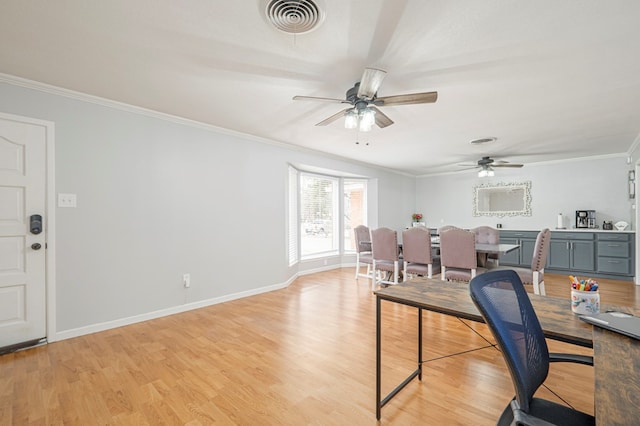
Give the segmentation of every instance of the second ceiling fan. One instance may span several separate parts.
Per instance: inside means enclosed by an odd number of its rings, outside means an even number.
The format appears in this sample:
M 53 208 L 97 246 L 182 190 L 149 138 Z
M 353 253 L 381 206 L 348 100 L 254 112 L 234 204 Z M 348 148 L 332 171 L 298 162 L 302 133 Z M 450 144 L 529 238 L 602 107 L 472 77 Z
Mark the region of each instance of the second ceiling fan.
M 479 160 L 475 163 L 462 163 L 458 165 L 463 167 L 479 169 L 478 174 L 479 177 L 483 177 L 494 176 L 494 168 L 502 167 L 515 168 L 520 168 L 524 166 L 523 164 L 513 163 L 508 162 L 503 160 L 495 160 L 488 156 L 484 156 Z
M 377 107 L 405 105 L 437 102 L 438 92 L 427 92 L 379 97 L 377 93 L 386 75 L 386 71 L 373 68 L 365 68 L 362 78 L 351 88 L 347 90 L 345 99 L 305 96 L 294 96 L 292 100 L 306 100 L 349 104 L 349 107 L 335 114 L 316 124 L 316 126 L 325 126 L 345 116 L 345 128 L 357 128 L 361 131 L 369 131 L 375 123 L 380 129 L 395 123 Z

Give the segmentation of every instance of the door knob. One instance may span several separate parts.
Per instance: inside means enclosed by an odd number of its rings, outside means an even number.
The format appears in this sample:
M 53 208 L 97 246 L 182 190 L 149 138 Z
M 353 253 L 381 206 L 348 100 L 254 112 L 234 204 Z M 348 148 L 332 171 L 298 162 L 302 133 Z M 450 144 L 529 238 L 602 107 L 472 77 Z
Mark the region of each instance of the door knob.
M 35 243 L 31 245 L 31 248 L 34 250 L 38 250 L 42 247 L 40 243 Z

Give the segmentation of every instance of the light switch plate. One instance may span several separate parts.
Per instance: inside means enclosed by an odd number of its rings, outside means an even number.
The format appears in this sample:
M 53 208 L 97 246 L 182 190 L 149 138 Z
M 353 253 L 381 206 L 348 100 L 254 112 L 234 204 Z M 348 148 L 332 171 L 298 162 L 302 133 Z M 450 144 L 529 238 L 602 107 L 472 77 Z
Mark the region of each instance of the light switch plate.
M 77 206 L 77 198 L 76 194 L 64 193 L 58 193 L 58 207 L 72 208 L 76 208 Z

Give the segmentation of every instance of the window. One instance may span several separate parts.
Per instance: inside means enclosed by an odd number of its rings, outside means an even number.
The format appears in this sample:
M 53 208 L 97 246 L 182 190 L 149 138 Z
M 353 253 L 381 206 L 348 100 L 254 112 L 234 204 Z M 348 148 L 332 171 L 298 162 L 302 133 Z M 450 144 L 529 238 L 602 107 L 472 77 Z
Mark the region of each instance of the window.
M 335 178 L 305 173 L 300 173 L 300 192 L 301 254 L 302 258 L 339 252 L 337 225 L 339 219 L 338 208 L 339 201 L 337 197 L 339 180 Z
M 358 225 L 365 224 L 367 215 L 366 204 L 367 181 L 363 179 L 343 178 L 300 171 L 290 166 L 289 170 L 288 243 L 289 266 L 291 266 L 301 259 L 318 257 L 338 254 L 342 252 L 355 250 L 353 228 Z
M 288 204 L 288 254 L 289 266 L 293 266 L 298 260 L 298 227 L 297 223 L 298 213 L 298 171 L 289 165 L 289 172 L 288 193 L 289 197 Z
M 344 251 L 355 251 L 355 237 L 353 229 L 357 226 L 367 224 L 366 218 L 367 216 L 366 187 L 366 180 L 349 180 L 345 179 L 343 185 L 343 195 L 344 201 L 343 205 L 344 221 Z

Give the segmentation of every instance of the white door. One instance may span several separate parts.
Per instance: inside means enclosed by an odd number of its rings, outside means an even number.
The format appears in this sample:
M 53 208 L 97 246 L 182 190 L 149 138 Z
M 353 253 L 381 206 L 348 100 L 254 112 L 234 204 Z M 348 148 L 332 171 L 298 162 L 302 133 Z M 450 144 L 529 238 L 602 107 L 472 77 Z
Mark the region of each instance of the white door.
M 46 273 L 45 268 L 46 230 L 46 127 L 35 123 L 23 122 L 10 116 L 0 115 L 0 348 L 36 341 L 46 337 Z M 31 215 L 42 215 L 42 231 L 37 234 L 30 232 L 30 219 Z

